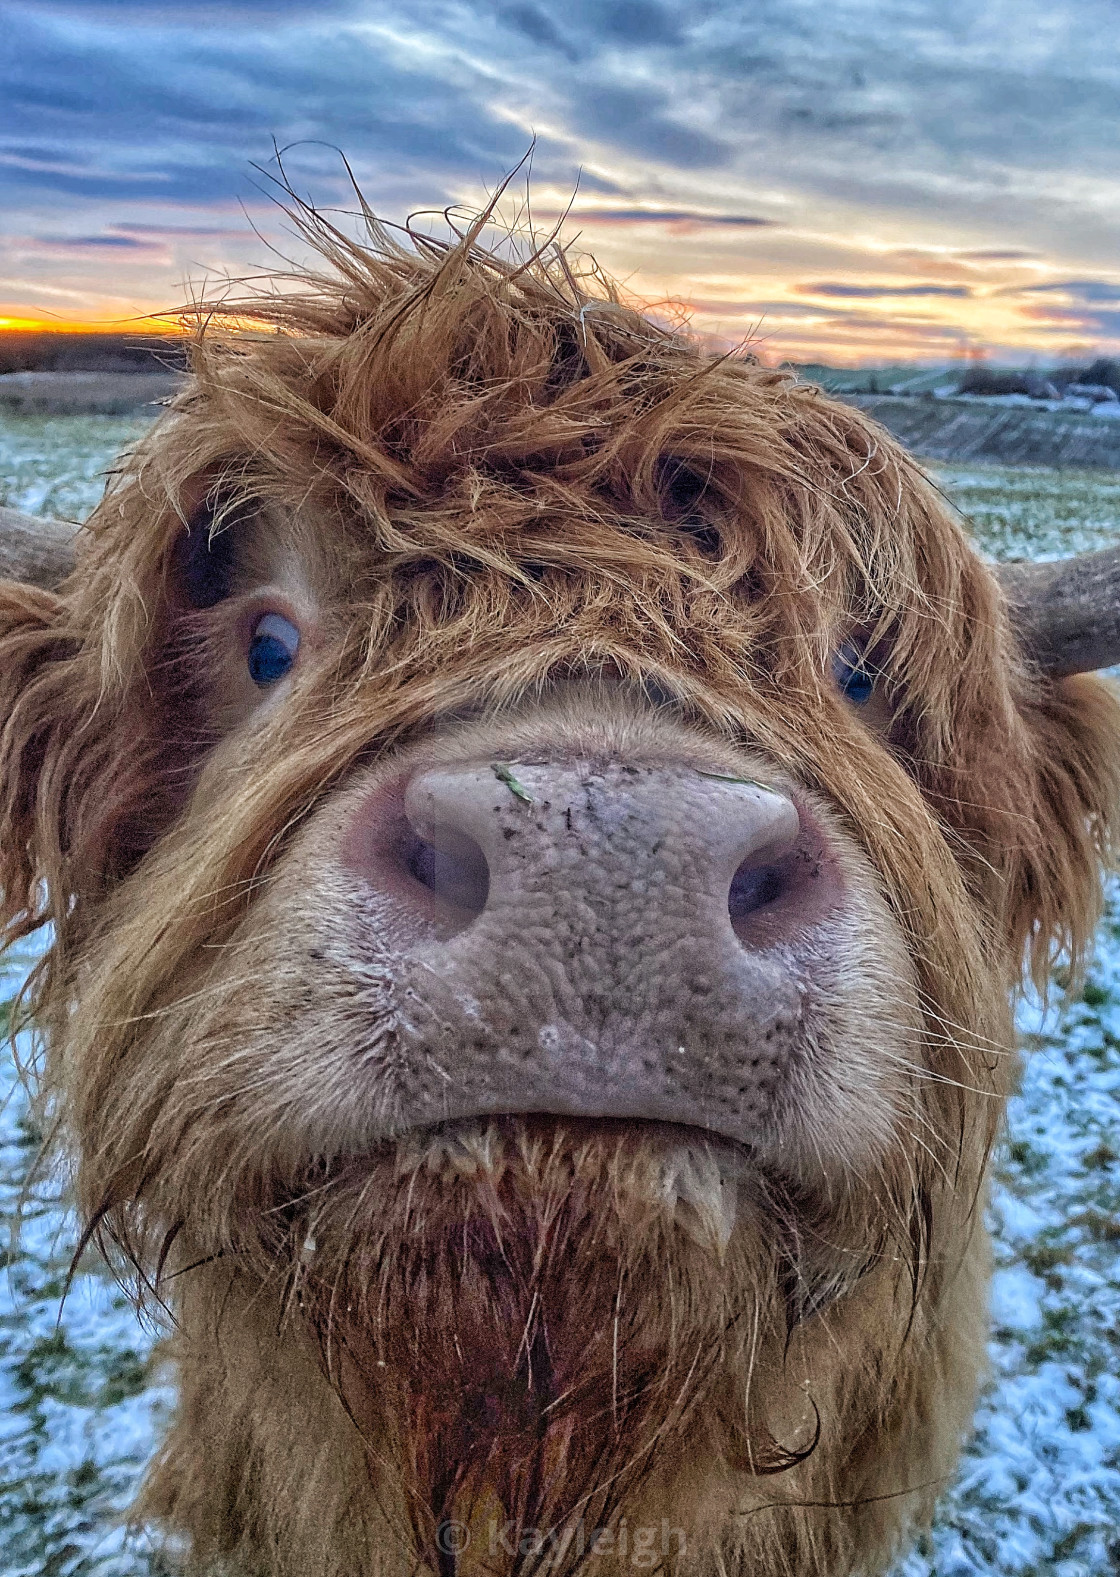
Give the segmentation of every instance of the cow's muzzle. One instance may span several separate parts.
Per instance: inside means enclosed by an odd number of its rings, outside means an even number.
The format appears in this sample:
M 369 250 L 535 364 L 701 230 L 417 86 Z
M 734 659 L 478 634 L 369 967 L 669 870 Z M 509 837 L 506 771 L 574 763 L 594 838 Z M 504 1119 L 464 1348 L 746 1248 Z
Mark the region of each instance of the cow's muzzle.
M 358 807 L 345 836 L 345 860 L 375 895 L 379 922 L 410 941 L 395 971 L 399 1035 L 412 1072 L 404 1126 L 493 1113 L 546 1112 L 583 1117 L 642 1118 L 700 1125 L 735 1138 L 751 1138 L 788 1073 L 801 1015 L 801 989 L 792 959 L 839 898 L 842 882 L 821 830 L 788 788 L 692 764 L 606 762 L 488 761 L 435 767 L 378 788 Z

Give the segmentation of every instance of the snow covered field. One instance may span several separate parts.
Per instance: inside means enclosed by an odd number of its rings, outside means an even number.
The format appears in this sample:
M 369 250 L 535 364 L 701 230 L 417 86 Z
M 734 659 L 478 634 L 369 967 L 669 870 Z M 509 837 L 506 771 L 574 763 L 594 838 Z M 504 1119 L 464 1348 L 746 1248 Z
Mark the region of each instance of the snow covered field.
M 1062 995 L 1046 1020 L 1028 1003 L 1020 1017 L 1030 1060 L 1000 1156 L 992 1216 L 997 1252 L 991 1387 L 958 1480 L 946 1496 L 931 1540 L 903 1564 L 898 1577 L 1100 1577 L 1120 1571 L 1120 888 L 1101 931 L 1098 958 L 1087 985 L 1075 998 Z M 169 1398 L 160 1384 L 153 1334 L 139 1327 L 126 1302 L 92 1260 L 84 1265 L 60 1314 L 61 1279 L 73 1245 L 73 1231 L 58 1203 L 61 1180 L 32 1171 L 38 1143 L 14 1069 L 5 1060 L 0 1121 L 0 1208 L 8 1273 L 0 1282 L 0 1572 L 7 1577 L 157 1577 L 163 1570 L 144 1536 L 125 1533 L 120 1514 L 155 1439 Z M 998 556 L 1051 556 L 1105 544 L 1120 536 L 1120 474 L 942 466 L 937 473 L 943 488 L 968 514 L 985 549 Z M 0 502 L 31 511 L 82 516 L 99 495 L 99 472 L 144 424 L 118 417 L 0 420 Z M 12 958 L 3 979 L 13 990 L 28 961 Z M 12 1229 L 21 1198 L 21 1231 Z

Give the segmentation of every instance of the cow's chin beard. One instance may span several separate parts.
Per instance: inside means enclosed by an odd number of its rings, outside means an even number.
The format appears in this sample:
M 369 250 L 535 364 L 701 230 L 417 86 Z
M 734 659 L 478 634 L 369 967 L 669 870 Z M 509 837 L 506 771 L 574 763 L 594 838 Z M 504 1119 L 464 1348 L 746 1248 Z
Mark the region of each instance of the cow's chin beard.
M 813 1416 L 774 1403 L 784 1387 L 781 1356 L 791 1323 L 791 1285 L 805 1279 L 794 1267 L 790 1237 L 798 1232 L 738 1150 L 670 1126 L 503 1117 L 407 1137 L 380 1156 L 335 1173 L 298 1226 L 305 1235 L 294 1299 L 318 1340 L 325 1369 L 362 1436 L 378 1500 L 401 1508 L 402 1533 L 423 1560 L 444 1573 L 475 1565 L 463 1549 L 473 1543 L 490 1571 L 575 1570 L 594 1530 L 649 1511 L 658 1526 L 696 1468 L 708 1479 L 779 1471 L 812 1448 Z

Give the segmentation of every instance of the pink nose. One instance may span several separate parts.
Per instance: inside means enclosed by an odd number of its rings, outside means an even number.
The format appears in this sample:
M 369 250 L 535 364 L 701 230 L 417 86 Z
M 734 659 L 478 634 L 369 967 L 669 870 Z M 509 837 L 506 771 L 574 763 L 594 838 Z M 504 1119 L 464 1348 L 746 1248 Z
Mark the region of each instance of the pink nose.
M 786 1082 L 804 1005 L 803 971 L 790 960 L 813 954 L 812 919 L 831 907 L 840 889 L 837 867 L 813 818 L 777 787 L 684 764 L 566 763 L 478 763 L 436 768 L 377 790 L 358 806 L 345 838 L 344 860 L 364 883 L 358 910 L 395 950 L 385 988 L 391 991 L 396 1038 L 394 1107 L 403 1126 L 492 1113 L 533 1112 L 685 1122 L 743 1138 L 763 1130 Z
M 364 874 L 375 886 L 392 888 L 395 904 L 415 905 L 416 918 L 434 924 L 444 938 L 459 933 L 485 912 L 504 915 L 518 934 L 526 924 L 575 923 L 582 913 L 587 937 L 609 934 L 613 948 L 639 942 L 661 919 L 672 928 L 682 908 L 691 915 L 690 930 L 734 931 L 748 941 L 753 917 L 772 909 L 796 924 L 814 867 L 799 849 L 802 821 L 789 795 L 758 781 L 703 772 L 687 766 L 631 766 L 615 762 L 595 771 L 569 764 L 486 764 L 435 768 L 411 778 L 404 791 L 404 825 L 381 800 L 354 847 Z

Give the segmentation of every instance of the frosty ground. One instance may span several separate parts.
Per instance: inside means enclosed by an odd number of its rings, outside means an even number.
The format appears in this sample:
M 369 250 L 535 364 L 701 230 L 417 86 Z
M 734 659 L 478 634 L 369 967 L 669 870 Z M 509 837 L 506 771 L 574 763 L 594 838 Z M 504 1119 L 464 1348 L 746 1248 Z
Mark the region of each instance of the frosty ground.
M 1027 1002 L 1019 1015 L 1028 1057 L 1021 1093 L 1012 1104 L 991 1211 L 998 1268 L 994 1287 L 993 1379 L 957 1480 L 944 1498 L 933 1534 L 900 1568 L 897 1577 L 1043 1577 L 1100 1577 L 1120 1573 L 1120 887 L 1100 931 L 1097 962 L 1076 996 L 1059 990 L 1049 1016 Z M 125 1529 L 121 1515 L 156 1440 L 169 1397 L 159 1380 L 158 1348 L 104 1272 L 89 1258 L 60 1313 L 60 1293 L 75 1234 L 59 1202 L 64 1180 L 34 1170 L 39 1141 L 13 1067 L 5 1063 L 6 1102 L 0 1117 L 0 1194 L 7 1275 L 0 1282 L 0 1570 L 4 1577 L 157 1577 L 163 1569 L 147 1536 Z M 996 557 L 1051 557 L 1120 539 L 1120 473 L 938 466 L 937 481 L 968 518 L 983 549 Z M 105 466 L 146 424 L 125 418 L 0 418 L 0 503 L 35 512 L 81 518 L 97 499 Z M 10 959 L 4 979 L 14 990 L 29 960 Z M 21 1232 L 13 1230 L 20 1199 Z

